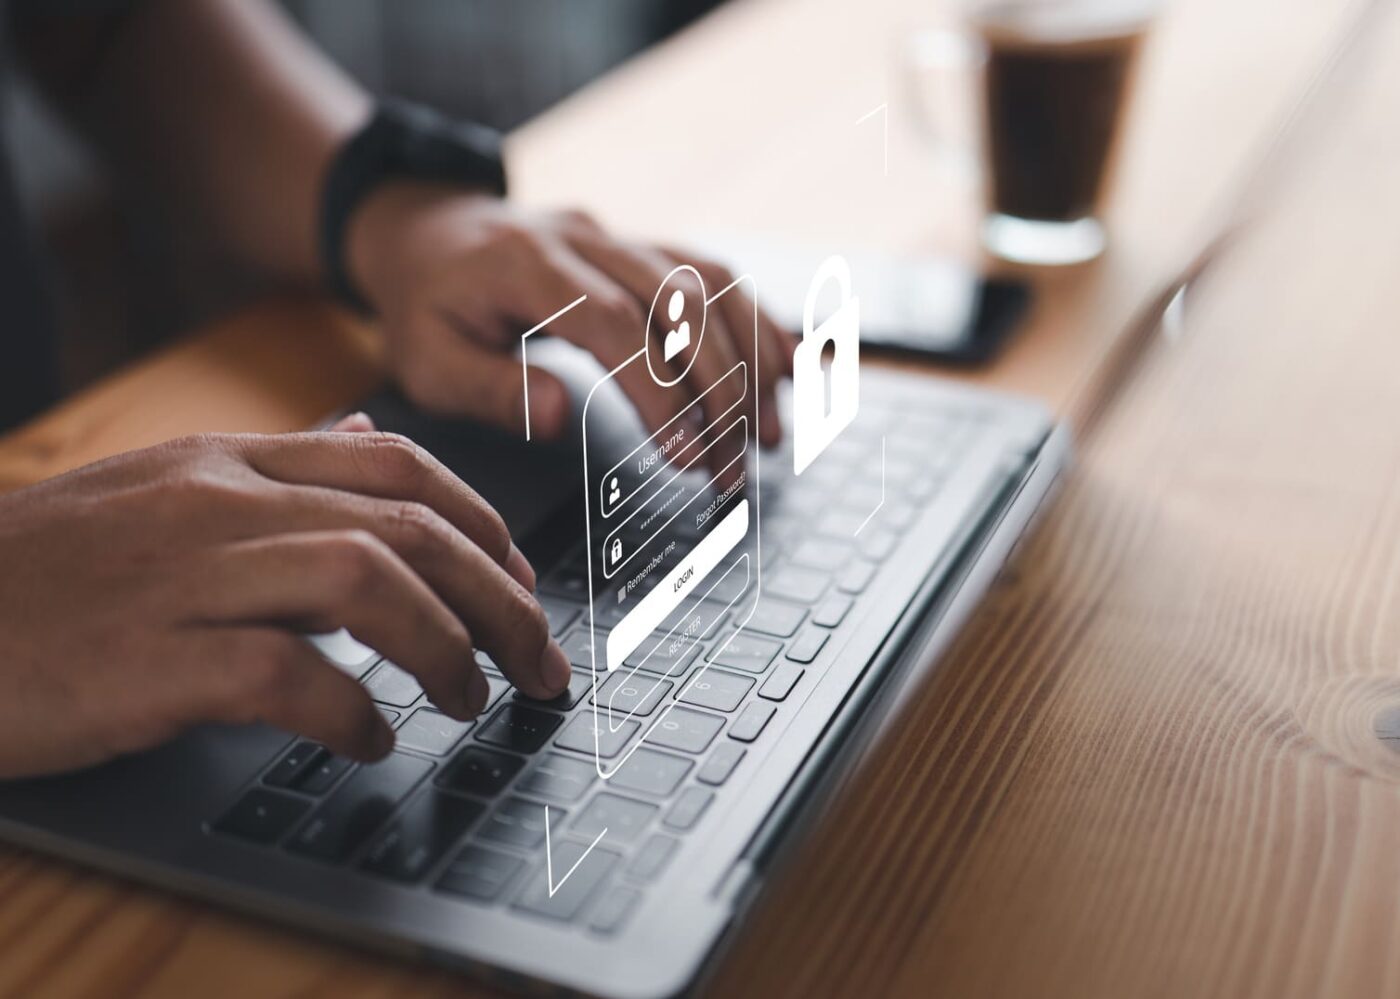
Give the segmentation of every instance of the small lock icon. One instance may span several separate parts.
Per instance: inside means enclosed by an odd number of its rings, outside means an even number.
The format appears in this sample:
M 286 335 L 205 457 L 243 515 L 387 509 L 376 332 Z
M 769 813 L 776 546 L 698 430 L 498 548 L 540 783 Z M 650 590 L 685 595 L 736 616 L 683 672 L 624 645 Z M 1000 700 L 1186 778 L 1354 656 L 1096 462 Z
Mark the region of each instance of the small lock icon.
M 853 293 L 849 267 L 843 256 L 835 255 L 821 263 L 812 279 L 804 304 L 802 341 L 797 345 L 794 356 L 792 425 L 794 472 L 799 476 L 856 417 L 859 404 L 859 300 Z M 833 279 L 841 291 L 841 303 L 837 311 L 816 327 L 814 318 L 817 295 Z M 828 372 L 822 369 L 822 352 L 828 342 L 834 346 L 834 355 Z
M 614 566 L 618 565 L 622 559 L 622 543 L 619 538 L 615 538 L 612 542 L 609 551 L 611 564 Z

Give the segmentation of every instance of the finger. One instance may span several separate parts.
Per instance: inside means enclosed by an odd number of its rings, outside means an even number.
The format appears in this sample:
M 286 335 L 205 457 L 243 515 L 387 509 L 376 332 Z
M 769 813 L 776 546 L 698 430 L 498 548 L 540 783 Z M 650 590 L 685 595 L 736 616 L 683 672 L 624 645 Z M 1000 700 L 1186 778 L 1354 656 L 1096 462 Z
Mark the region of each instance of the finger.
M 758 424 L 755 435 L 761 443 L 770 447 L 780 443 L 782 432 L 777 401 L 776 388 L 782 365 L 778 352 L 757 324 L 755 302 L 741 286 L 730 287 L 733 281 L 731 274 L 724 268 L 704 262 L 695 264 L 710 287 L 716 289 L 729 288 L 712 303 L 724 315 L 726 326 L 733 332 L 735 349 L 738 355 L 753 362 L 755 369 L 751 390 Z
M 470 418 L 522 435 L 528 428 L 531 439 L 557 439 L 567 428 L 571 404 L 565 385 L 550 371 L 532 365 L 523 371 L 517 357 L 483 345 L 462 332 L 462 321 L 455 316 L 436 313 L 419 318 L 415 338 L 415 357 L 404 359 L 399 377 L 413 402 L 432 413 Z M 526 423 L 527 398 L 529 419 Z
M 743 296 L 756 303 L 761 349 L 771 352 L 777 363 L 776 372 L 777 376 L 792 375 L 793 354 L 796 344 L 795 331 L 789 330 L 779 323 L 758 303 L 757 296 L 741 286 L 735 291 L 741 291 Z M 728 269 L 710 260 L 704 259 L 683 248 L 665 247 L 667 254 L 679 262 L 688 262 L 704 275 L 710 270 L 717 269 L 726 275 L 722 282 L 717 278 L 711 294 L 726 286 L 733 279 Z M 752 320 L 751 316 L 748 322 L 751 329 Z M 706 277 L 707 284 L 712 280 Z
M 369 533 L 390 548 L 462 620 L 478 646 L 492 655 L 518 687 L 557 692 L 567 684 L 569 673 L 558 668 L 568 661 L 551 638 L 543 612 L 533 597 L 445 519 L 426 506 L 410 502 L 377 499 L 323 487 L 284 485 L 244 513 L 245 529 L 257 535 L 298 535 L 325 531 Z
M 617 281 L 582 258 L 572 247 L 562 241 L 537 240 L 520 270 L 505 280 L 504 293 L 521 322 L 527 322 L 550 309 L 552 303 L 567 303 L 585 295 L 587 301 L 552 321 L 548 331 L 591 352 L 609 371 L 622 365 L 646 345 L 646 310 L 635 295 Z M 655 432 L 667 423 L 687 400 L 653 380 L 644 360 L 622 366 L 615 377 L 620 388 L 627 394 L 649 432 Z M 669 381 L 673 374 L 663 366 L 661 375 Z
M 195 654 L 203 668 L 187 674 L 198 677 L 198 686 L 190 695 L 195 702 L 190 710 L 196 721 L 235 723 L 264 722 L 321 743 L 335 753 L 366 762 L 384 758 L 394 746 L 394 733 L 363 687 L 317 655 L 301 638 L 276 628 L 213 627 L 196 630 Z
M 714 307 L 724 318 L 725 325 L 732 333 L 737 355 L 756 364 L 751 386 L 757 414 L 756 437 L 766 446 L 774 446 L 780 442 L 782 433 L 776 390 L 779 379 L 791 372 L 791 364 L 776 324 L 757 307 L 756 301 L 742 283 L 736 284 L 734 277 L 728 269 L 712 261 L 696 258 L 683 252 L 677 259 L 695 267 L 705 282 Z
M 192 581 L 184 581 L 182 603 L 187 621 L 199 623 L 239 624 L 244 623 L 278 624 L 305 632 L 322 633 L 345 628 L 355 637 L 414 675 L 437 706 L 455 718 L 471 718 L 484 706 L 486 685 L 475 662 L 471 637 L 459 619 L 393 551 L 374 536 L 364 531 L 321 531 L 237 542 L 210 550 Z
M 241 452 L 248 464 L 262 475 L 281 482 L 322 486 L 382 498 L 412 501 L 432 508 L 507 570 L 523 586 L 532 591 L 535 581 L 534 572 L 513 542 L 502 517 L 473 490 L 422 448 L 402 436 L 375 432 L 340 435 L 297 434 L 241 437 Z
M 707 316 L 706 340 L 714 338 L 710 346 L 698 345 L 692 349 L 694 360 L 686 377 L 690 398 L 700 397 L 707 427 L 716 426 L 739 397 L 731 383 L 718 384 L 739 361 L 739 355 L 735 350 L 734 335 L 723 314 L 712 309 Z M 648 305 L 673 269 L 673 262 L 659 252 L 646 247 L 627 246 L 603 235 L 584 232 L 574 235 L 574 244 L 587 260 L 625 284 L 634 294 L 645 295 Z M 737 476 L 740 465 L 726 471 L 726 465 L 733 457 L 719 447 L 712 450 L 711 468 L 722 475 L 721 486 L 726 486 Z
M 368 432 L 375 430 L 375 425 L 370 417 L 362 412 L 355 412 L 342 417 L 326 428 L 328 432 Z

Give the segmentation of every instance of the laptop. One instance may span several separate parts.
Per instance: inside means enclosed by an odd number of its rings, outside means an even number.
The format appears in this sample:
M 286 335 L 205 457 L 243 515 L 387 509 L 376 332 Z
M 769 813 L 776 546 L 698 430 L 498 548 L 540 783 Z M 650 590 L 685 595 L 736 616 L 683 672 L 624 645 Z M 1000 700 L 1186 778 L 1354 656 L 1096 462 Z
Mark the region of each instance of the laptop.
M 412 434 L 501 510 L 539 575 L 538 597 L 575 670 L 568 692 L 543 704 L 518 695 L 483 654 L 491 701 L 476 721 L 462 724 L 434 711 L 411 676 L 343 634 L 319 639 L 324 655 L 362 681 L 397 731 L 395 752 L 375 765 L 358 765 L 270 727 L 204 727 L 156 749 L 76 774 L 0 784 L 0 835 L 4 840 L 317 933 L 451 967 L 506 987 L 624 997 L 674 996 L 701 983 L 770 876 L 840 782 L 897 719 L 904 693 L 923 683 L 1047 498 L 1069 455 L 1068 433 L 1037 403 L 866 364 L 859 374 L 859 414 L 797 475 L 790 440 L 771 452 L 752 447 L 726 479 L 708 455 L 704 429 L 647 436 L 622 395 L 593 361 L 562 343 L 530 341 L 530 362 L 552 368 L 575 393 L 579 432 L 560 442 L 525 441 L 470 425 L 429 421 L 389 394 L 365 406 L 382 426 Z

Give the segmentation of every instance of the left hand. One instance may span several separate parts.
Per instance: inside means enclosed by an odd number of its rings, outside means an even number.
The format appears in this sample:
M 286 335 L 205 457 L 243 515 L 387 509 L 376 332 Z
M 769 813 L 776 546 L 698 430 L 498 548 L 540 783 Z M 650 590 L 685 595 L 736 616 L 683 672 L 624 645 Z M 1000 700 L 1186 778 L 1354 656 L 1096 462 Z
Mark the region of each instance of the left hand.
M 524 432 L 524 392 L 517 350 L 519 334 L 585 293 L 589 301 L 551 324 L 550 332 L 590 351 L 609 370 L 636 351 L 652 300 L 664 277 L 680 262 L 696 267 L 710 295 L 730 284 L 733 276 L 715 263 L 645 245 L 621 242 L 580 212 L 529 213 L 496 198 L 439 185 L 397 181 L 376 191 L 358 208 L 349 228 L 348 262 L 355 282 L 380 314 L 392 367 L 409 399 L 431 412 L 469 417 Z M 733 364 L 753 354 L 753 304 L 743 292 L 724 295 L 708 315 L 706 339 L 715 334 L 716 344 L 700 354 L 685 383 L 692 398 L 720 380 Z M 760 310 L 757 376 L 748 380 L 759 406 L 758 440 L 767 446 L 781 439 L 776 399 L 777 380 L 791 373 L 793 340 Z M 528 373 L 531 434 L 553 438 L 564 431 L 570 408 L 564 386 L 547 371 L 532 367 Z M 675 404 L 641 366 L 631 365 L 618 380 L 653 433 L 675 415 Z M 732 401 L 715 392 L 704 401 L 710 420 Z

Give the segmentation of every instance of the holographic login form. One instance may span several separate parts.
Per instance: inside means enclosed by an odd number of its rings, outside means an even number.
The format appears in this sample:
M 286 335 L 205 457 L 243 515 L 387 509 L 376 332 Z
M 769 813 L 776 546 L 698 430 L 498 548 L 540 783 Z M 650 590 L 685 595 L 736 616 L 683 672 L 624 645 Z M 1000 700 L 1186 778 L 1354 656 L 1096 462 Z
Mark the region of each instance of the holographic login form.
M 756 294 L 751 279 L 743 277 L 724 289 L 707 289 L 693 267 L 677 267 L 658 290 L 645 331 L 638 330 L 638 351 L 599 380 L 584 405 L 583 425 L 593 679 L 593 730 L 598 773 L 605 779 L 614 775 L 638 749 L 678 726 L 669 716 L 689 691 L 706 689 L 709 661 L 747 621 L 756 606 L 760 579 L 759 450 L 752 441 L 758 417 L 753 381 L 759 360 Z M 600 387 L 613 380 L 635 395 L 642 378 L 652 403 L 654 429 L 625 456 L 599 461 L 589 444 L 592 403 Z M 744 329 L 718 328 L 720 315 L 745 317 Z

